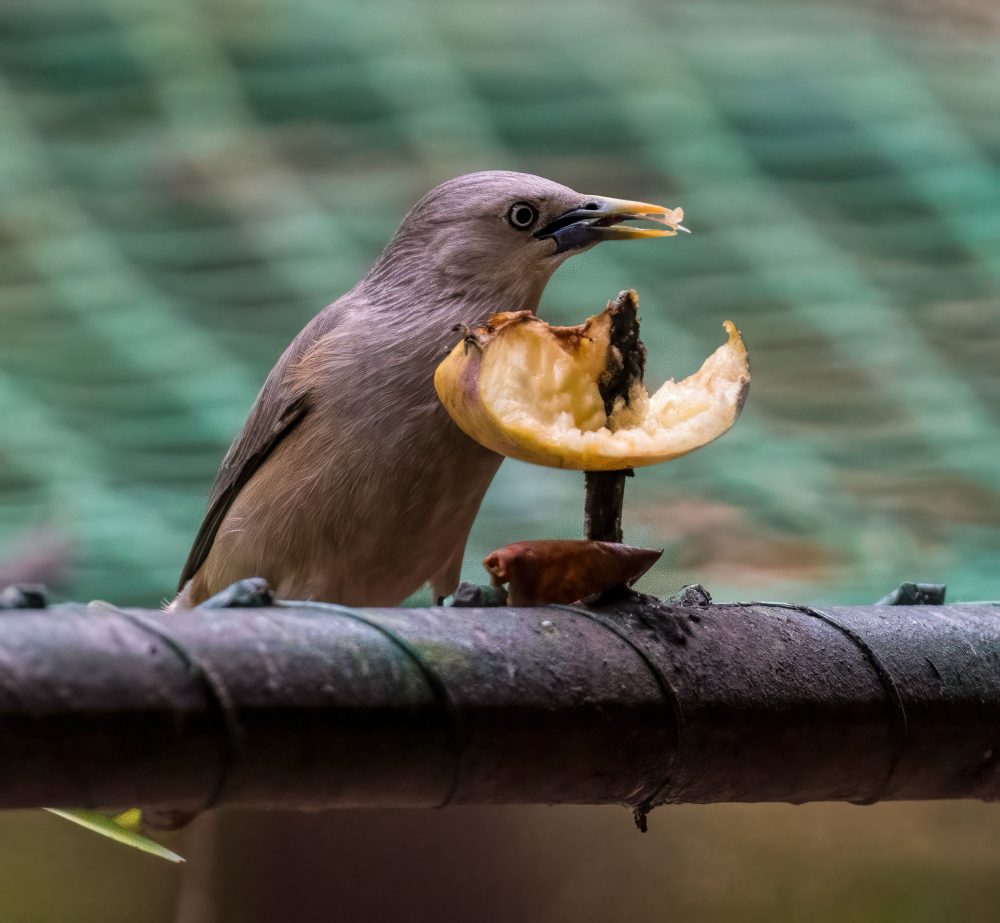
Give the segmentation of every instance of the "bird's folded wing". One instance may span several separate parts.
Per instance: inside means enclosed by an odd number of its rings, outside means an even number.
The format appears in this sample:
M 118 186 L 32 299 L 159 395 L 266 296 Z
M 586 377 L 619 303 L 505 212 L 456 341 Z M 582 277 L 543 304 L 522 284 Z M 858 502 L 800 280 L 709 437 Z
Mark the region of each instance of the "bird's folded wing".
M 207 557 L 220 526 L 236 497 L 281 441 L 289 434 L 308 412 L 308 396 L 301 396 L 283 408 L 272 428 L 262 431 L 253 427 L 255 420 L 253 414 L 224 460 L 211 494 L 207 512 L 195 539 L 179 580 L 178 593 L 193 576 Z

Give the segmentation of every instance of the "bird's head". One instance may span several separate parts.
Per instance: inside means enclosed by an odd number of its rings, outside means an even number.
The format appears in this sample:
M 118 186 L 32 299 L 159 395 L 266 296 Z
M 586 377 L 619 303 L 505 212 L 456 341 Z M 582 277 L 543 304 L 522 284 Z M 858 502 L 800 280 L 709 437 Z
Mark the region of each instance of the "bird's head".
M 683 229 L 681 210 L 583 193 L 531 174 L 502 171 L 488 171 L 459 176 L 429 191 L 410 211 L 374 269 L 377 273 L 398 276 L 402 272 L 425 277 L 438 291 L 482 303 L 489 311 L 534 310 L 548 278 L 565 259 L 602 241 L 672 236 Z M 634 221 L 652 222 L 660 227 L 634 227 L 625 224 Z

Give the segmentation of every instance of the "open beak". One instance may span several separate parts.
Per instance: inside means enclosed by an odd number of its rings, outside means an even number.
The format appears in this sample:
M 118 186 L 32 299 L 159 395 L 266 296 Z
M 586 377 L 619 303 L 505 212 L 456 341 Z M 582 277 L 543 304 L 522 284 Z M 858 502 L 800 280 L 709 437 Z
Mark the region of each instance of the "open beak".
M 556 253 L 583 248 L 604 240 L 621 240 L 675 236 L 678 231 L 689 232 L 682 224 L 683 210 L 679 208 L 673 209 L 651 204 L 603 197 L 586 197 L 584 204 L 561 215 L 535 234 L 538 239 L 554 239 L 557 245 Z M 621 226 L 625 221 L 648 221 L 664 226 L 660 228 Z

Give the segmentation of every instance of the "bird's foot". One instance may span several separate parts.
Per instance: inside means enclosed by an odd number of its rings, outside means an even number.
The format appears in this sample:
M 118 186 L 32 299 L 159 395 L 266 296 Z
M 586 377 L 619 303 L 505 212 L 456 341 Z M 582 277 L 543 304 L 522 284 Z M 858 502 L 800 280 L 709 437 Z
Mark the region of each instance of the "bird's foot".
M 0 610 L 27 609 L 48 609 L 48 595 L 46 587 L 40 584 L 12 584 L 0 590 Z
M 253 577 L 239 580 L 203 602 L 199 607 L 212 609 L 269 607 L 274 605 L 274 595 L 266 580 L 259 577 Z
M 712 605 L 712 598 L 708 590 L 700 584 L 691 584 L 684 586 L 673 595 L 663 600 L 664 604 L 681 607 L 699 607 Z
M 931 584 L 907 582 L 903 582 L 895 589 L 877 601 L 876 605 L 944 605 L 946 592 L 946 584 Z
M 474 608 L 493 607 L 501 607 L 507 605 L 507 593 L 505 587 L 487 586 L 461 582 L 452 595 L 450 606 L 455 607 L 470 607 Z

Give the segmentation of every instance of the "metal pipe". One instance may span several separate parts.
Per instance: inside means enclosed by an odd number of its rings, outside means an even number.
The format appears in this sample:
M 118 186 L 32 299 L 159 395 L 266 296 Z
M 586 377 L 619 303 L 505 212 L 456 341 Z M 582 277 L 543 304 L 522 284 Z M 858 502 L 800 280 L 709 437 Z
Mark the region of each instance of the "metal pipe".
M 290 807 L 441 805 L 452 803 L 624 803 L 643 813 L 663 802 L 695 802 L 995 798 L 1000 791 L 1000 609 L 986 604 L 895 607 L 812 607 L 770 603 L 675 607 L 643 597 L 605 608 L 367 609 L 295 603 L 272 608 L 162 612 L 76 605 L 0 613 L 0 807 L 145 805 L 193 812 L 221 804 Z

